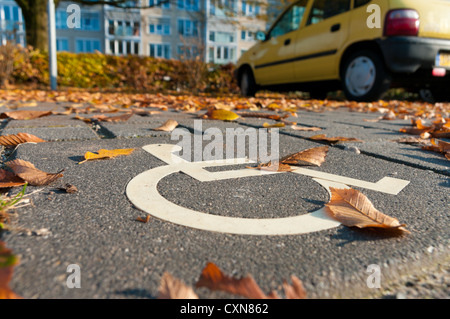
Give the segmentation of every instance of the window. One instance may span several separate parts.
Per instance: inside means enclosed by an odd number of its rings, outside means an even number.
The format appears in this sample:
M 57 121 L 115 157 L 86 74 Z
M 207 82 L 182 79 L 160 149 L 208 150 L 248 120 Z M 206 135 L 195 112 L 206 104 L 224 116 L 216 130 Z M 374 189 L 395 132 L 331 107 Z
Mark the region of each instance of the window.
M 177 5 L 178 9 L 182 10 L 195 11 L 199 11 L 199 0 L 177 0 Z
M 208 60 L 212 63 L 223 64 L 231 62 L 235 62 L 236 48 L 232 46 L 225 46 L 219 45 L 221 46 L 217 46 L 209 47 L 208 54 L 209 55 Z
M 149 33 L 151 34 L 166 35 L 170 35 L 170 20 L 158 20 L 154 21 L 150 21 L 149 24 Z
M 57 51 L 69 51 L 69 46 L 68 39 L 59 38 L 58 37 L 56 41 Z
M 57 9 L 55 15 L 56 25 L 56 29 L 67 29 L 67 13 L 65 10 L 61 9 Z
M 158 6 L 165 9 L 169 9 L 170 7 L 170 0 L 149 0 L 149 6 Z
M 100 29 L 100 20 L 99 13 L 97 12 L 91 12 L 83 11 L 85 12 L 81 12 L 81 30 L 90 31 L 99 31 Z M 66 15 L 67 17 L 67 12 Z
M 160 58 L 170 59 L 170 44 L 151 44 L 149 45 L 150 49 L 150 55 L 151 57 Z
M 198 27 L 198 21 L 194 21 L 187 19 L 181 19 L 179 20 L 178 21 L 178 31 L 179 35 L 186 36 L 198 36 L 199 32 Z
M 255 33 L 251 31 L 242 30 L 241 33 L 241 40 L 246 41 L 254 41 L 255 39 Z
M 260 14 L 261 12 L 261 7 L 259 4 L 251 2 L 252 1 L 242 1 L 242 8 L 241 6 L 242 11 L 242 15 L 247 16 L 256 16 Z
M 108 20 L 108 34 L 110 35 L 121 36 L 139 36 L 140 34 L 140 24 L 139 22 L 127 21 L 120 21 Z
M 357 8 L 366 4 L 370 2 L 372 0 L 355 0 L 354 8 Z
M 209 40 L 212 42 L 225 43 L 234 43 L 235 41 L 235 34 L 230 32 L 224 32 L 210 31 L 209 38 Z
M 293 6 L 285 13 L 271 30 L 268 37 L 277 37 L 288 33 L 298 29 L 301 23 L 305 10 L 308 0 L 300 1 Z
M 307 25 L 316 24 L 324 20 L 348 11 L 350 8 L 350 0 L 315 0 L 309 17 Z
M 211 0 L 210 3 L 210 15 L 218 16 L 222 16 L 223 17 L 233 13 L 237 13 L 237 0 Z
M 89 39 L 76 39 L 76 53 L 87 52 L 94 52 L 94 50 L 96 50 L 100 51 L 101 49 L 100 42 L 99 40 Z

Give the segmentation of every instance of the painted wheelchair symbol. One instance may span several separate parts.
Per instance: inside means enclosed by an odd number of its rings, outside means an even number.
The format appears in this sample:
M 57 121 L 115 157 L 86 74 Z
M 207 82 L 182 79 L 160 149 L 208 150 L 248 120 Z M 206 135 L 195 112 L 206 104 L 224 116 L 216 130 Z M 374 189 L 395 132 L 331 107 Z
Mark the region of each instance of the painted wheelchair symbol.
M 172 153 L 181 151 L 181 146 L 166 144 L 155 144 L 142 147 L 147 152 L 168 164 L 145 171 L 132 179 L 127 186 L 126 193 L 130 201 L 139 209 L 157 218 L 177 224 L 197 229 L 224 233 L 254 235 L 289 235 L 309 233 L 338 227 L 340 223 L 328 217 L 323 208 L 313 212 L 293 217 L 261 219 L 228 217 L 204 213 L 179 206 L 169 201 L 159 194 L 157 187 L 160 180 L 173 173 L 182 172 L 201 182 L 206 182 L 230 179 L 259 176 L 271 174 L 281 174 L 281 172 L 271 172 L 247 169 L 215 172 L 210 172 L 204 169 L 206 167 L 223 166 L 250 163 L 254 163 L 246 159 L 228 159 L 217 161 L 188 162 Z M 386 177 L 375 183 L 360 180 L 322 172 L 305 168 L 296 168 L 293 173 L 309 176 L 324 187 L 329 192 L 329 187 L 346 188 L 350 185 L 385 193 L 396 195 L 408 185 L 409 181 Z

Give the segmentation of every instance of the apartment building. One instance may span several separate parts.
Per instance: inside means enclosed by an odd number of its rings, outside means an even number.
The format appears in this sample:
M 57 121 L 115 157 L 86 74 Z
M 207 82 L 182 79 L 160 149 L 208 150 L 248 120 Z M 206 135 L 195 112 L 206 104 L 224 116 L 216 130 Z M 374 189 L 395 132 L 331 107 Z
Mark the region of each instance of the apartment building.
M 70 1 L 61 2 L 56 11 L 57 51 L 82 52 L 93 52 L 98 51 L 106 54 L 119 55 L 135 54 L 170 59 L 188 59 L 199 58 L 205 61 L 218 64 L 235 63 L 242 53 L 249 49 L 255 42 L 254 36 L 258 30 L 266 29 L 267 21 L 257 18 L 264 13 L 266 8 L 250 0 L 135 0 L 128 3 L 131 8 L 127 9 L 118 8 L 106 5 L 80 6 L 80 23 L 75 27 L 69 27 L 68 21 L 73 13 Z M 2 42 L 13 38 L 20 44 L 25 45 L 25 28 L 20 8 L 11 0 L 0 0 L 0 19 L 1 23 L 0 34 Z
M 15 1 L 11 0 L 2 0 L 0 3 L 0 42 L 2 45 L 6 43 L 6 41 L 13 41 L 22 45 L 25 45 L 26 41 L 25 36 L 25 27 L 23 22 L 23 18 L 21 9 L 16 5 Z

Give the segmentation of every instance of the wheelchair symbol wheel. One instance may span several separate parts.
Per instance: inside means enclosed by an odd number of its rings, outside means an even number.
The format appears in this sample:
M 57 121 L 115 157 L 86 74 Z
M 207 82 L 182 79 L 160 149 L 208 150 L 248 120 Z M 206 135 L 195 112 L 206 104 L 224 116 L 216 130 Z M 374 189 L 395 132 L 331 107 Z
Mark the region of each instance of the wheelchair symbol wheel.
M 204 169 L 205 167 L 222 166 L 251 163 L 248 159 L 228 159 L 217 161 L 188 162 L 172 153 L 181 151 L 180 146 L 167 144 L 144 145 L 144 150 L 168 164 L 145 171 L 132 179 L 126 187 L 126 194 L 130 201 L 139 209 L 157 218 L 183 226 L 209 231 L 234 234 L 255 235 L 289 235 L 310 233 L 334 228 L 340 225 L 340 223 L 328 217 L 323 207 L 313 212 L 293 217 L 260 219 L 252 218 L 242 218 L 213 215 L 179 206 L 169 201 L 159 194 L 157 187 L 159 181 L 170 174 L 182 172 L 201 182 L 206 182 L 230 179 L 262 176 L 270 174 L 282 174 L 282 172 L 269 172 L 257 170 L 245 169 L 228 171 L 210 172 Z M 376 183 L 368 182 L 341 176 L 304 168 L 296 168 L 293 173 L 309 176 L 321 185 L 329 192 L 329 187 L 342 188 L 349 188 L 348 185 L 361 187 L 393 195 L 397 194 L 408 185 L 409 181 L 385 177 Z

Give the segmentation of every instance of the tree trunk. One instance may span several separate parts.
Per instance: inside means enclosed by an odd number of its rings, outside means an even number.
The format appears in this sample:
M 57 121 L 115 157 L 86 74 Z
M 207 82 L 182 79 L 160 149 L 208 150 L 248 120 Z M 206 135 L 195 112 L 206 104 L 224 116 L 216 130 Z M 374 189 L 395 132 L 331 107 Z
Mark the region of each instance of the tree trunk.
M 30 45 L 34 47 L 43 51 L 48 51 L 48 27 L 47 0 L 35 0 L 33 1 L 16 1 L 19 6 L 21 7 L 25 24 L 26 36 L 27 45 Z

